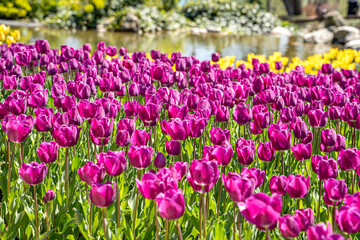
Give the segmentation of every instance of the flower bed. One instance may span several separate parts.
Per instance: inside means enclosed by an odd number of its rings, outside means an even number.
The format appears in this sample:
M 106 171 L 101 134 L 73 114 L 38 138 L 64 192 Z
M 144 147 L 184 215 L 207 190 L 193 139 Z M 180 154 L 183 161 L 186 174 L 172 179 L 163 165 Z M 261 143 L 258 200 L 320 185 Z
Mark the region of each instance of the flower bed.
M 213 53 L 211 60 L 202 62 L 191 56 L 182 56 L 180 52 L 168 54 L 153 49 L 149 54 L 138 52 L 128 54 L 124 47 L 118 49 L 100 42 L 96 48 L 88 44 L 79 49 L 65 46 L 53 50 L 45 39 L 29 45 L 22 44 L 0 45 L 1 98 L 0 103 L 1 137 L 0 146 L 1 202 L 0 233 L 3 239 L 104 239 L 272 239 L 288 238 L 331 239 L 360 238 L 360 197 L 359 190 L 360 158 L 358 132 L 360 128 L 359 74 L 355 69 L 359 60 L 357 50 L 334 51 L 302 61 L 298 59 L 289 60 L 276 53 L 269 57 L 249 55 L 247 61 L 238 61 L 233 57 L 220 58 L 220 54 Z

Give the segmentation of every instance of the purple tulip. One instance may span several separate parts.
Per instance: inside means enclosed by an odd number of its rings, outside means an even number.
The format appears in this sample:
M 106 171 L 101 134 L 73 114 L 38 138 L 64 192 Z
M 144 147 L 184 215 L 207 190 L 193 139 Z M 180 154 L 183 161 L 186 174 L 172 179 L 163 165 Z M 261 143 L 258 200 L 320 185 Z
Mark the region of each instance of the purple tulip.
M 11 142 L 18 143 L 25 141 L 25 140 L 31 132 L 33 127 L 34 123 L 33 119 L 31 115 L 21 115 L 17 116 L 11 115 L 7 115 L 1 123 L 2 125 L 2 130 L 6 133 L 8 138 Z
M 271 142 L 264 142 L 266 143 L 259 142 L 259 144 L 257 148 L 258 156 L 261 161 L 269 162 L 275 158 L 275 151 L 273 147 L 272 146 Z
M 341 170 L 346 171 L 350 171 L 354 170 L 358 167 L 360 166 L 360 152 L 358 149 L 354 148 L 347 148 L 349 149 L 341 150 L 338 156 L 338 162 Z
M 215 145 L 222 145 L 229 141 L 230 135 L 230 131 L 227 129 L 222 130 L 221 128 L 212 128 L 210 131 L 210 138 L 211 142 Z
M 325 126 L 327 122 L 328 116 L 328 111 L 323 112 L 322 110 L 317 109 L 315 110 L 310 110 L 308 113 L 309 122 L 312 127 L 317 128 L 321 128 Z
M 308 193 L 308 192 L 310 185 L 310 179 L 309 177 L 305 178 L 303 175 L 299 175 L 293 176 L 295 175 L 289 175 L 288 178 L 288 192 L 290 197 L 293 198 L 304 198 Z
M 88 161 L 84 166 L 79 168 L 78 171 L 79 176 L 81 180 L 82 181 L 90 185 L 92 185 L 95 183 L 101 183 L 103 180 L 105 176 L 105 172 L 104 165 L 101 163 L 95 163 Z
M 330 200 L 335 202 L 340 201 L 342 201 L 347 193 L 347 187 L 345 181 L 346 180 L 338 180 L 330 178 L 324 181 L 324 188 L 326 193 Z
M 185 201 L 183 193 L 181 189 L 169 189 L 164 193 L 160 193 L 155 199 L 158 205 L 159 211 L 159 215 L 163 218 L 169 220 L 174 220 L 179 218 L 184 215 L 185 209 Z
M 74 125 L 68 125 L 70 126 L 62 125 L 61 126 L 55 127 L 52 129 L 51 134 L 55 141 L 57 143 L 62 147 L 66 148 L 67 147 L 71 147 L 76 145 L 78 141 L 79 137 L 79 134 L 81 129 Z
M 129 145 L 131 140 L 130 136 L 128 131 L 124 130 L 119 130 L 116 136 L 116 145 L 120 147 L 125 147 Z
M 312 154 L 312 145 L 313 144 L 309 143 L 305 145 L 306 144 L 299 143 L 301 144 L 294 145 L 291 149 L 294 155 L 297 160 L 301 161 L 305 160 L 310 159 L 310 158 Z
M 277 223 L 278 219 L 279 219 L 282 207 L 281 195 L 275 194 L 271 197 L 262 192 L 254 194 L 248 198 L 243 202 L 238 203 L 238 207 L 241 213 L 245 219 L 256 226 L 261 229 L 265 229 Z
M 147 143 L 150 137 L 150 132 L 148 133 L 144 130 L 138 130 L 136 129 L 133 133 L 131 137 L 130 141 L 132 145 L 139 145 L 137 146 L 147 145 Z
M 50 131 L 50 130 L 52 126 L 53 111 L 52 108 L 48 109 L 44 107 L 41 107 L 34 110 L 35 114 L 35 119 L 34 123 L 35 129 L 39 132 L 45 132 Z
M 165 167 L 167 162 L 166 163 L 166 159 L 163 153 L 161 152 L 159 152 L 155 158 L 154 161 L 154 166 L 159 169 L 162 168 L 164 168 Z
M 153 200 L 157 197 L 159 193 L 163 193 L 168 190 L 171 189 L 176 189 L 177 187 L 177 182 L 173 179 L 169 177 L 164 177 L 164 179 L 163 180 L 160 173 L 156 174 L 151 171 L 149 171 L 143 175 L 141 181 L 140 180 L 136 178 L 136 184 L 139 191 L 143 197 L 149 199 Z
M 53 200 L 55 197 L 55 193 L 52 189 L 48 189 L 43 197 L 43 199 L 42 199 L 44 204 L 46 204 Z
M 279 194 L 282 196 L 283 196 L 286 194 L 288 186 L 288 180 L 286 176 L 281 175 L 277 176 L 275 175 L 270 179 L 269 184 L 269 188 L 272 194 L 276 193 Z
M 265 176 L 265 171 L 261 171 L 260 169 L 254 168 L 249 169 L 246 167 L 244 167 L 241 173 L 241 176 L 245 177 L 249 179 L 254 179 L 255 187 L 256 188 L 260 187 L 263 183 Z
M 291 135 L 286 126 L 286 125 L 271 124 L 268 129 L 268 136 L 272 145 L 274 149 L 278 151 L 282 151 L 286 150 L 290 148 L 291 139 Z
M 323 129 L 321 133 L 321 142 L 324 146 L 329 147 L 331 147 L 335 145 L 336 141 L 336 133 L 334 129 Z
M 190 176 L 193 181 L 196 185 L 199 185 L 200 187 L 213 186 L 217 181 L 219 177 L 219 172 L 218 167 L 216 161 L 212 161 L 198 160 L 195 159 L 191 162 L 190 167 Z
M 90 120 L 90 126 L 91 132 L 95 137 L 100 139 L 109 138 L 111 135 L 113 131 L 114 124 L 114 120 L 113 119 L 111 120 L 108 118 L 102 118 L 98 120 L 98 119 L 95 118 Z
M 178 141 L 170 140 L 172 141 L 166 141 L 165 144 L 166 152 L 170 155 L 172 156 L 176 156 L 180 155 L 180 154 L 182 150 L 181 145 L 182 144 Z
M 235 202 L 243 202 L 254 193 L 255 187 L 255 180 L 252 178 L 246 178 L 245 176 L 241 176 L 237 173 L 231 172 L 229 172 L 226 177 L 223 173 L 222 176 L 222 182 L 231 199 Z
M 23 181 L 30 185 L 37 185 L 42 183 L 46 176 L 47 172 L 47 168 L 45 163 L 40 164 L 36 162 L 32 162 L 28 164 L 24 163 L 22 164 L 18 171 L 20 176 Z
M 300 227 L 295 217 L 290 216 L 292 215 L 286 214 L 282 217 L 279 217 L 279 229 L 282 235 L 286 238 L 294 238 L 298 236 L 300 232 Z
M 150 164 L 152 160 L 152 158 L 154 154 L 154 149 L 150 147 L 145 146 L 141 146 L 131 145 L 129 150 L 128 153 L 129 162 L 134 168 L 141 169 L 147 168 Z
M 97 162 L 102 163 L 105 169 L 106 173 L 112 176 L 118 176 L 123 172 L 124 172 L 127 167 L 127 160 L 123 151 L 109 151 L 105 153 L 103 152 L 98 154 L 97 157 Z
M 336 216 L 336 221 L 341 231 L 345 232 L 348 234 L 352 234 L 356 233 L 360 231 L 360 209 L 356 207 L 345 206 L 341 206 L 337 215 Z
M 173 119 L 168 122 L 164 121 L 163 123 L 167 134 L 169 134 L 172 140 L 181 141 L 185 140 L 187 137 L 190 129 L 187 121 L 178 119 Z
M 308 228 L 307 231 L 307 236 L 309 240 L 329 239 L 330 239 L 331 235 L 333 235 L 333 232 L 330 223 L 326 224 L 322 222 L 314 226 Z
M 296 220 L 299 226 L 300 230 L 300 232 L 306 232 L 309 227 L 313 226 L 315 221 L 314 216 L 313 210 L 311 208 L 307 208 L 305 209 L 301 209 L 295 210 L 295 212 L 293 216 Z
M 159 117 L 159 115 L 161 108 L 160 108 L 156 105 L 152 103 L 148 103 L 148 104 L 139 106 L 138 114 L 141 121 L 143 121 L 144 125 L 147 126 L 154 126 L 157 124 Z
M 236 151 L 238 155 L 238 161 L 243 165 L 249 165 L 254 161 L 255 153 L 255 145 L 252 140 L 246 140 L 243 138 L 239 138 L 236 144 Z
M 252 112 L 245 104 L 246 103 L 239 103 L 241 104 L 237 105 L 234 111 L 233 117 L 236 122 L 241 126 L 246 125 L 250 123 L 253 117 Z
M 103 184 L 101 183 L 94 183 L 91 188 L 90 193 L 90 198 L 93 204 L 99 207 L 107 207 L 112 204 L 115 199 L 116 191 L 117 187 L 118 187 L 116 183 L 107 182 Z
M 299 139 L 303 139 L 307 137 L 307 133 L 308 131 L 306 123 L 299 118 L 298 119 L 297 121 L 296 121 L 294 126 L 293 129 L 295 137 Z
M 52 141 L 50 142 L 44 142 L 40 144 L 38 149 L 36 151 L 40 161 L 44 163 L 49 163 L 53 162 L 57 159 L 58 155 L 59 146 L 56 142 Z

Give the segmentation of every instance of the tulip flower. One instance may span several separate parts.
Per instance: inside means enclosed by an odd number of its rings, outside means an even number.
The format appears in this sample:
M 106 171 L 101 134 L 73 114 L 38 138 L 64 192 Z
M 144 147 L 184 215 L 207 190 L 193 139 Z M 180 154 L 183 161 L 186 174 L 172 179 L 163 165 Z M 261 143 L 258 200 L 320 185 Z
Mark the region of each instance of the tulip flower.
M 154 104 L 153 103 L 149 103 L 149 104 L 139 106 L 138 114 L 141 121 L 143 121 L 144 125 L 147 126 L 155 126 L 158 121 L 159 117 L 160 108 Z M 125 104 L 124 107 L 125 109 Z
M 327 122 L 328 116 L 329 115 L 327 111 L 323 112 L 322 110 L 317 109 L 315 110 L 311 110 L 308 112 L 309 122 L 312 127 L 317 128 L 321 128 L 325 126 Z
M 158 205 L 159 211 L 160 216 L 168 220 L 174 220 L 179 218 L 184 214 L 185 208 L 185 203 L 184 196 L 181 189 L 170 189 L 163 193 L 159 194 L 155 199 Z
M 109 151 L 105 153 L 99 153 L 97 157 L 97 162 L 102 163 L 105 169 L 106 173 L 112 176 L 119 176 L 126 169 L 127 165 L 127 162 L 124 151 L 115 151 L 117 152 L 111 151 Z
M 185 140 L 187 137 L 189 133 L 189 129 L 188 122 L 184 120 L 185 121 L 183 121 L 179 119 L 174 119 L 168 122 L 165 121 L 164 124 L 166 132 L 170 136 L 172 140 L 181 141 Z
M 52 126 L 53 111 L 52 108 L 48 109 L 44 107 L 41 107 L 34 110 L 35 114 L 35 119 L 34 123 L 35 129 L 39 132 L 45 132 L 50 131 L 50 130 Z
M 131 140 L 130 136 L 128 131 L 124 130 L 119 130 L 116 136 L 116 142 L 117 146 L 122 147 L 126 147 L 130 144 Z
M 219 177 L 219 172 L 218 167 L 216 161 L 212 161 L 198 160 L 195 159 L 191 162 L 190 167 L 190 173 L 191 177 L 196 185 L 198 185 L 204 187 L 215 184 L 217 181 Z
M 293 217 L 290 215 L 287 214 L 282 217 L 279 217 L 279 228 L 282 235 L 286 238 L 294 238 L 298 236 L 300 232 L 300 227 L 295 217 Z
M 261 193 L 256 193 L 251 196 L 244 201 L 246 202 L 241 202 L 237 204 L 240 211 L 246 220 L 255 225 L 261 229 L 268 229 L 271 225 L 276 224 L 280 216 L 281 211 L 282 207 L 282 203 L 281 196 L 277 194 L 275 194 L 271 197 L 265 194 L 260 192 Z
M 223 174 L 222 175 L 222 182 L 231 199 L 235 202 L 237 203 L 239 202 L 243 202 L 254 193 L 256 181 L 254 178 L 248 178 L 245 176 L 241 176 L 237 173 L 229 172 L 227 176 Z
M 290 197 L 293 198 L 303 198 L 307 195 L 310 185 L 310 179 L 308 176 L 305 180 L 305 177 L 301 175 L 295 175 L 297 176 L 291 175 L 289 175 L 288 180 L 288 192 Z
M 46 176 L 47 172 L 47 168 L 45 164 L 45 163 L 38 164 L 37 162 L 32 162 L 28 164 L 27 163 L 23 163 L 19 169 L 19 175 L 23 181 L 30 185 L 33 185 L 33 189 L 35 208 L 36 232 L 36 238 L 40 237 L 39 236 L 40 231 L 39 226 L 38 210 L 37 199 L 36 188 L 35 186 L 42 183 Z
M 74 125 L 65 126 L 67 125 L 60 125 L 62 126 L 55 127 L 52 129 L 51 134 L 55 141 L 57 143 L 62 147 L 66 148 L 70 147 L 75 146 L 79 138 L 80 128 L 79 128 Z
M 294 155 L 297 160 L 301 161 L 305 160 L 310 159 L 310 158 L 312 154 L 312 145 L 313 144 L 309 143 L 305 145 L 306 144 L 299 143 L 301 144 L 295 145 L 291 148 L 291 149 Z
M 154 166 L 159 169 L 163 168 L 165 167 L 167 162 L 166 163 L 166 159 L 163 153 L 159 152 L 156 156 L 154 160 Z
M 148 133 L 144 130 L 138 130 L 136 129 L 131 136 L 130 141 L 132 145 L 139 145 L 137 146 L 147 145 L 147 143 L 150 137 L 150 132 Z
M 350 171 L 354 170 L 358 167 L 360 166 L 360 152 L 358 149 L 354 148 L 347 148 L 349 149 L 341 150 L 338 156 L 338 161 L 340 169 L 344 171 Z
M 290 148 L 291 136 L 291 135 L 287 128 L 286 129 L 286 125 L 283 125 L 271 124 L 268 129 L 268 136 L 272 145 L 274 149 L 278 151 L 282 151 L 286 150 Z
M 345 180 L 337 180 L 330 178 L 324 181 L 324 188 L 327 195 L 331 201 L 336 201 L 334 202 L 341 201 L 342 201 L 347 193 L 347 187 L 345 183 Z
M 338 213 L 336 217 L 336 222 L 338 225 L 341 231 L 345 232 L 348 234 L 352 234 L 356 233 L 360 231 L 360 209 L 356 207 L 345 206 L 341 206 Z
M 210 138 L 211 142 L 215 145 L 222 145 L 229 141 L 230 135 L 230 131 L 227 129 L 222 130 L 221 128 L 212 128 L 210 131 Z
M 266 143 L 259 142 L 259 144 L 257 148 L 258 156 L 261 161 L 269 162 L 275 158 L 275 151 L 273 147 L 272 146 L 271 142 L 264 142 Z
M 150 147 L 145 146 L 141 146 L 131 145 L 128 154 L 129 162 L 134 168 L 141 169 L 147 168 L 150 164 L 152 160 L 152 158 L 154 154 L 154 149 Z
M 182 151 L 181 147 L 181 143 L 177 141 L 172 140 L 170 141 L 166 141 L 165 144 L 166 151 L 169 155 L 173 156 L 177 156 L 180 155 L 181 151 Z
M 43 197 L 43 199 L 42 199 L 44 204 L 46 204 L 53 200 L 55 197 L 55 192 L 53 190 L 49 189 L 49 191 L 48 189 Z
M 41 183 L 42 183 L 45 178 L 47 171 L 47 169 L 45 163 L 42 163 L 40 164 L 36 162 L 31 162 L 30 164 L 24 163 L 22 164 L 20 169 L 19 170 L 19 174 L 22 180 L 28 184 L 31 185 L 37 185 Z
M 288 181 L 287 177 L 283 175 L 279 175 L 279 176 L 273 175 L 269 181 L 269 186 L 270 192 L 274 194 L 275 193 L 279 194 L 282 196 L 284 196 L 286 194 L 288 186 Z
M 103 184 L 98 182 L 97 183 L 93 183 L 93 184 L 90 191 L 90 198 L 92 202 L 92 203 L 101 208 L 107 207 L 112 204 L 115 199 L 115 189 L 117 188 L 117 184 L 115 183 L 107 182 Z
M 263 184 L 265 176 L 265 171 L 261 171 L 260 169 L 254 168 L 249 169 L 246 167 L 244 167 L 241 173 L 241 176 L 245 177 L 249 179 L 254 179 L 255 187 L 256 188 L 260 187 Z
M 321 133 L 321 142 L 324 146 L 331 147 L 335 145 L 336 141 L 336 133 L 334 129 L 324 129 Z
M 243 138 L 239 138 L 236 145 L 236 151 L 238 155 L 238 159 L 241 164 L 244 165 L 249 165 L 254 161 L 255 153 L 255 145 L 252 140 L 246 140 Z
M 33 127 L 34 123 L 33 119 L 31 115 L 21 115 L 17 116 L 11 115 L 7 115 L 2 122 L 2 128 L 5 133 L 6 133 L 8 138 L 11 142 L 18 143 L 25 141 L 25 140 L 31 132 Z
M 250 123 L 253 117 L 252 112 L 252 111 L 248 109 L 248 107 L 244 104 L 246 103 L 242 103 L 238 105 L 237 105 L 234 111 L 233 116 L 234 120 L 241 126 L 246 125 Z
M 308 228 L 307 232 L 307 236 L 309 240 L 328 239 L 333 235 L 333 232 L 330 226 L 330 223 L 324 224 L 326 223 L 320 222 L 322 223 L 319 223 L 314 226 Z
M 56 142 L 52 141 L 48 142 L 44 142 L 40 144 L 38 149 L 36 151 L 40 161 L 44 163 L 49 163 L 53 162 L 57 159 L 58 155 L 59 146 Z
M 93 118 L 95 119 L 91 119 L 90 122 L 91 132 L 94 136 L 95 137 L 101 139 L 108 138 L 110 137 L 113 130 L 114 124 L 114 120 L 110 120 L 109 118 L 102 118 L 98 120 L 99 119 Z
M 306 232 L 309 227 L 313 226 L 315 221 L 314 216 L 313 210 L 311 208 L 307 208 L 305 209 L 301 209 L 295 210 L 295 212 L 293 216 L 296 221 L 297 221 L 300 231 L 301 232 Z
M 188 164 L 187 162 L 175 162 L 171 167 L 171 169 L 175 169 L 178 174 L 178 181 L 182 180 L 182 179 L 188 172 L 189 171 Z

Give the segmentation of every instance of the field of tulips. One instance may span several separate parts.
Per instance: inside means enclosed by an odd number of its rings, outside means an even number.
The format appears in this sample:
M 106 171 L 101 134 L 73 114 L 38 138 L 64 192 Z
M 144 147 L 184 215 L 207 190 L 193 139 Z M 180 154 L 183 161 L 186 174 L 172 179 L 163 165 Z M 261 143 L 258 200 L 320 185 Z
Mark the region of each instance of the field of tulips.
M 234 58 L 222 58 L 215 52 L 211 60 L 201 62 L 193 56 L 182 56 L 180 52 L 168 54 L 153 49 L 149 54 L 141 52 L 128 53 L 125 47 L 118 49 L 101 42 L 95 47 L 86 44 L 79 50 L 66 45 L 52 50 L 47 40 L 38 40 L 33 44 L 14 43 L 0 46 L 0 77 L 1 81 L 0 112 L 1 125 L 0 138 L 0 199 L 0 234 L 3 239 L 247 239 L 276 239 L 291 238 L 317 240 L 360 239 L 360 155 L 359 146 L 360 112 L 360 72 L 324 62 L 315 74 L 309 74 L 302 65 L 287 66 L 287 60 L 279 56 L 270 63 L 253 56 L 249 62 L 235 62 Z M 338 51 L 331 59 L 346 59 L 346 51 Z M 357 58 L 353 50 L 351 61 Z

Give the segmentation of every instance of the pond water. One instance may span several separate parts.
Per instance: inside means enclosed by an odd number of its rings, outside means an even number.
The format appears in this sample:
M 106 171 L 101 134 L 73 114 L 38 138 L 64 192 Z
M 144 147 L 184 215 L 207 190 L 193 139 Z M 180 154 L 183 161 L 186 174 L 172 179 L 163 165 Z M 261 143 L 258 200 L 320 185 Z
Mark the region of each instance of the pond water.
M 17 28 L 21 30 L 22 37 L 21 41 L 27 43 L 32 43 L 38 39 L 48 39 L 52 48 L 58 48 L 62 45 L 66 44 L 79 49 L 84 43 L 91 43 L 94 49 L 98 41 L 103 41 L 107 44 L 119 47 L 125 46 L 129 52 L 140 51 L 144 51 L 148 52 L 153 49 L 161 49 L 162 52 L 170 53 L 176 51 L 180 51 L 185 55 L 193 55 L 201 60 L 210 59 L 212 53 L 216 51 L 220 52 L 222 56 L 235 56 L 239 59 L 246 59 L 247 54 L 252 53 L 269 55 L 276 51 L 281 52 L 283 56 L 292 57 L 298 56 L 302 59 L 314 54 L 327 52 L 332 47 L 340 47 L 333 45 L 317 45 L 304 43 L 301 37 L 293 37 L 269 35 L 247 36 L 239 36 L 219 34 L 196 34 L 180 32 L 168 32 L 140 35 L 134 33 L 114 32 L 100 32 L 93 30 L 75 30 L 77 31 L 43 28 L 24 28 Z

